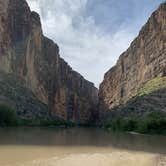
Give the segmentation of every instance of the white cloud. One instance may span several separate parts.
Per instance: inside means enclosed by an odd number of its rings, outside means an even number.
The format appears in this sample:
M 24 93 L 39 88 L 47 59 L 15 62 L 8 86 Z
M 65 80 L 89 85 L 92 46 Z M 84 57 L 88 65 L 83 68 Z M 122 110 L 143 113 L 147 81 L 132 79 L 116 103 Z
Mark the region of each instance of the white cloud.
M 60 47 L 60 51 L 61 55 L 73 68 L 75 70 L 79 72 L 87 79 L 93 82 L 98 86 L 101 81 L 102 81 L 104 74 L 110 67 L 114 65 L 116 61 L 119 56 L 129 45 L 135 34 L 131 34 L 127 29 L 121 30 L 114 34 L 107 34 L 99 27 L 95 23 L 93 16 L 85 17 L 84 14 L 86 7 L 87 0 L 28 0 L 31 9 L 37 11 L 41 15 L 41 19 L 43 27 L 44 34 L 50 38 L 57 42 Z

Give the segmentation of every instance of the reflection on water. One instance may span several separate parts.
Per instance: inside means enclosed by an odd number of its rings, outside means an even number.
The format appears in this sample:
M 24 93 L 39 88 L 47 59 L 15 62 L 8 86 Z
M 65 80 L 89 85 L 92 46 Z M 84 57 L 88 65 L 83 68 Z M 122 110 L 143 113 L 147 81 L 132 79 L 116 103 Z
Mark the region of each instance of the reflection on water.
M 52 157 L 55 155 L 59 155 L 75 153 L 79 154 L 84 153 L 88 153 L 88 152 L 92 154 L 100 152 L 106 153 L 115 151 L 120 152 L 118 151 L 128 152 L 128 151 L 158 154 L 166 155 L 166 137 L 164 136 L 140 135 L 124 133 L 109 133 L 101 129 L 90 128 L 73 128 L 69 129 L 49 128 L 0 128 L 0 164 L 3 163 L 8 164 L 8 160 L 10 161 L 14 152 L 18 153 L 18 160 L 22 152 L 26 154 L 25 158 L 30 161 L 32 156 L 31 157 L 32 152 L 28 151 L 35 150 L 37 155 L 31 159 L 36 159 L 36 157 Z M 6 157 L 6 159 L 3 158 Z
M 126 133 L 113 133 L 107 132 L 104 130 L 92 128 L 91 129 L 83 128 L 60 129 L 58 128 L 1 128 L 0 131 L 0 145 L 27 145 L 58 146 L 95 146 L 104 146 L 118 148 L 122 149 L 137 150 L 151 152 L 155 153 L 166 154 L 166 138 L 165 136 L 153 135 L 142 135 Z

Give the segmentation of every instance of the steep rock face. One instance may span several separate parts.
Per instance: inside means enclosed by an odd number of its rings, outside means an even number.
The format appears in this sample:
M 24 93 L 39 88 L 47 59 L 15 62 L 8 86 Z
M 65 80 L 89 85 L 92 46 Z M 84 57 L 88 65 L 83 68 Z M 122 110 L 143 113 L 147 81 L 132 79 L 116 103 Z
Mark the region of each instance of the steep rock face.
M 31 90 L 40 101 L 47 105 L 49 110 L 50 114 L 58 116 L 67 120 L 75 121 L 81 123 L 87 122 L 91 117 L 94 113 L 94 110 L 96 106 L 98 93 L 96 89 L 93 84 L 86 80 L 79 74 L 71 69 L 71 67 L 61 58 L 60 58 L 58 46 L 52 41 L 44 36 L 43 37 L 39 15 L 35 12 L 31 12 L 26 1 L 24 0 L 0 0 L 0 70 L 17 76 L 21 79 L 25 81 L 25 86 Z
M 100 86 L 99 96 L 100 102 L 100 111 L 104 111 L 112 109 L 117 106 L 126 104 L 129 100 L 138 96 L 140 89 L 145 89 L 147 82 L 156 78 L 160 77 L 164 79 L 164 76 L 166 76 L 166 2 L 161 4 L 159 8 L 152 15 L 144 26 L 140 32 L 138 37 L 133 41 L 127 51 L 122 54 L 119 59 L 116 65 L 108 71 L 105 75 L 104 80 Z M 159 84 L 159 82 L 151 81 L 154 83 Z M 153 87 L 151 87 L 151 91 L 153 91 Z M 157 85 L 150 85 L 155 87 Z M 156 80 L 161 80 L 160 78 Z
M 17 110 L 17 115 L 19 115 L 19 118 L 24 119 L 44 119 L 42 120 L 52 119 L 52 117 L 50 117 L 48 110 L 48 106 L 37 99 L 37 98 L 32 92 L 30 89 L 26 88 L 25 83 L 25 82 L 18 77 L 14 76 L 11 74 L 7 74 L 1 71 L 0 72 L 0 104 L 3 104 L 8 105 L 15 110 Z M 53 117 L 54 119 L 56 118 L 54 117 Z

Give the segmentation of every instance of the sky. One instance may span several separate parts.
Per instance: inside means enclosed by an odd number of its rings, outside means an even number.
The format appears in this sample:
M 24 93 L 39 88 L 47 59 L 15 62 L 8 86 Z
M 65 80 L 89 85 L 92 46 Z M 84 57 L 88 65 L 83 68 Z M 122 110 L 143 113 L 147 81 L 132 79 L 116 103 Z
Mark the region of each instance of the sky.
M 141 28 L 146 22 L 152 13 L 164 0 L 27 0 L 30 6 L 31 10 L 38 12 L 40 14 L 42 25 L 44 35 L 48 37 L 54 41 L 59 45 L 60 49 L 60 54 L 69 64 L 75 70 L 84 76 L 88 80 L 94 83 L 98 87 L 101 82 L 102 82 L 104 75 L 111 67 L 115 65 L 118 58 L 129 46 L 132 41 L 138 34 Z

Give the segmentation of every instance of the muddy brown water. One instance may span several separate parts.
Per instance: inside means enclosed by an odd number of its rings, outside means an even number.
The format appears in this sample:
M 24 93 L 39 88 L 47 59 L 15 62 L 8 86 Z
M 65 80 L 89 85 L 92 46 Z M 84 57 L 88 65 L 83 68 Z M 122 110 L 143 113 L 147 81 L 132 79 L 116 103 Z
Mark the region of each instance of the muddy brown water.
M 150 135 L 144 135 L 125 133 L 118 133 L 108 132 L 102 129 L 90 128 L 72 128 L 68 129 L 58 128 L 39 128 L 24 127 L 20 128 L 0 128 L 0 166 L 161 166 L 166 165 L 166 136 Z

